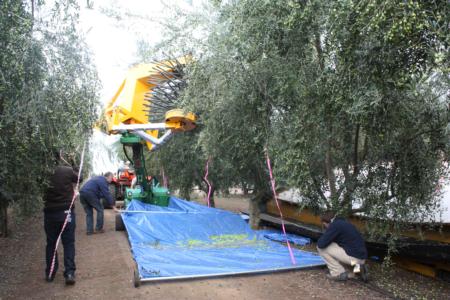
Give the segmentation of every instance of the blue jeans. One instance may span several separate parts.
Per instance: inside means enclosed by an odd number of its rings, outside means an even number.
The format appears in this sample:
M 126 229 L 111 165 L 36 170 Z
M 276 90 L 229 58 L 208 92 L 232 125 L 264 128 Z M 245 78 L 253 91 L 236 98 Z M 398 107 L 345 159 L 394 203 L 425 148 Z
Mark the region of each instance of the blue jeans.
M 61 231 L 67 213 L 63 211 L 57 211 L 53 212 L 44 212 L 44 226 L 47 238 L 46 253 L 46 276 L 49 276 L 53 256 L 55 249 L 57 239 Z M 64 232 L 62 234 L 61 239 L 64 251 L 64 265 L 65 269 L 64 274 L 65 278 L 68 274 L 74 275 L 76 269 L 75 262 L 75 230 L 76 226 L 75 217 L 75 212 L 72 210 L 70 221 L 66 225 Z M 54 275 L 58 269 L 58 255 L 56 255 L 54 270 L 52 275 Z
M 96 231 L 103 229 L 104 210 L 103 206 L 98 198 L 94 195 L 87 193 L 80 193 L 80 201 L 86 213 L 86 227 L 87 233 L 93 233 L 93 209 L 97 210 L 97 214 Z

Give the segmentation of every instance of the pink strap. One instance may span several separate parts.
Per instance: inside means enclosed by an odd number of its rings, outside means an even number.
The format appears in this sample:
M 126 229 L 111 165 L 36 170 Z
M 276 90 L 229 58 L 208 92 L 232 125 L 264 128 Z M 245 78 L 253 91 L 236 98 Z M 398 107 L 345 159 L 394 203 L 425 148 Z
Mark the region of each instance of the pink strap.
M 161 174 L 163 181 L 163 185 L 166 189 L 168 186 L 168 181 L 164 171 L 164 170 L 163 166 L 161 169 Z
M 275 188 L 275 180 L 273 177 L 273 175 L 270 160 L 268 153 L 266 153 L 266 158 L 267 164 L 269 171 L 271 184 L 274 197 L 280 216 L 281 220 L 282 230 L 285 237 L 289 252 L 292 264 L 296 266 L 296 261 L 289 241 L 287 237 L 287 236 L 284 223 L 283 216 L 281 209 L 279 205 Z
M 208 186 L 208 192 L 206 200 L 207 200 L 208 207 L 210 207 L 210 200 L 211 192 L 212 188 L 211 185 L 208 180 L 209 169 L 209 165 L 210 159 L 209 157 L 206 163 L 205 172 L 204 180 L 206 181 L 206 182 Z
M 74 193 L 71 203 L 60 233 L 56 242 L 55 248 L 52 260 L 50 271 L 48 275 L 50 277 L 51 277 L 54 271 L 55 264 L 56 260 L 57 249 L 61 239 L 62 233 L 63 233 L 68 222 L 69 216 L 70 218 L 70 213 L 77 195 Z M 77 182 L 75 190 L 77 190 L 78 191 L 80 175 L 83 167 L 84 156 L 85 150 L 85 144 L 84 142 L 81 158 L 80 169 L 79 169 Z

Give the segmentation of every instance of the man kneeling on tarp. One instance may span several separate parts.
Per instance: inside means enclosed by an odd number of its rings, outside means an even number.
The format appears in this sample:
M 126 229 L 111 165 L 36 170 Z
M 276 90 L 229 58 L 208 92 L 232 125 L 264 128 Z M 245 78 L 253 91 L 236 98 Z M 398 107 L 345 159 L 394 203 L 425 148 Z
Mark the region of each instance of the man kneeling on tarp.
M 325 229 L 324 233 L 319 239 L 317 243 L 318 252 L 325 261 L 330 272 L 327 276 L 331 280 L 344 281 L 355 276 L 355 274 L 359 274 L 365 283 L 368 279 L 367 268 L 365 261 L 367 258 L 367 251 L 364 240 L 354 225 L 343 219 L 335 216 L 334 212 L 325 212 L 321 217 L 321 221 Z M 346 271 L 346 267 L 349 268 L 354 268 L 349 272 Z

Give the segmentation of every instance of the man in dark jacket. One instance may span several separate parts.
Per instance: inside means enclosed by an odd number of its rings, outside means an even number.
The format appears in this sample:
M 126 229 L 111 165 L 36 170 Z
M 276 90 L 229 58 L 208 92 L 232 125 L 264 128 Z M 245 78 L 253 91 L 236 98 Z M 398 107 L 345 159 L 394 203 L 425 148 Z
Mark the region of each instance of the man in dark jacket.
M 69 166 L 57 166 L 54 172 L 49 179 L 49 186 L 46 191 L 44 197 L 44 226 L 47 238 L 46 253 L 46 280 L 49 282 L 53 281 L 58 267 L 58 258 L 56 254 L 54 269 L 51 275 L 50 273 L 52 261 L 55 250 L 58 237 L 61 231 L 67 216 L 67 221 L 66 226 L 61 236 L 64 252 L 64 265 L 65 269 L 64 274 L 66 284 L 75 284 L 75 233 L 76 223 L 74 206 L 70 211 L 69 209 L 74 197 L 74 186 L 78 180 L 78 174 Z
M 327 212 L 320 217 L 325 230 L 324 234 L 319 239 L 317 243 L 318 252 L 325 261 L 330 272 L 328 276 L 332 280 L 345 281 L 348 277 L 352 277 L 356 274 L 360 274 L 363 280 L 367 282 L 367 268 L 365 261 L 367 258 L 367 251 L 364 240 L 354 225 L 343 219 L 337 217 L 331 212 Z M 352 272 L 346 272 L 345 266 L 353 267 Z
M 94 208 L 97 212 L 96 233 L 104 233 L 103 226 L 104 210 L 103 206 L 101 202 L 101 198 L 105 198 L 111 206 L 115 209 L 113 200 L 110 192 L 108 186 L 113 178 L 113 174 L 111 172 L 107 172 L 102 176 L 97 176 L 92 178 L 81 188 L 80 193 L 80 201 L 86 213 L 86 225 L 87 235 L 90 235 L 94 233 L 93 226 L 93 210 Z

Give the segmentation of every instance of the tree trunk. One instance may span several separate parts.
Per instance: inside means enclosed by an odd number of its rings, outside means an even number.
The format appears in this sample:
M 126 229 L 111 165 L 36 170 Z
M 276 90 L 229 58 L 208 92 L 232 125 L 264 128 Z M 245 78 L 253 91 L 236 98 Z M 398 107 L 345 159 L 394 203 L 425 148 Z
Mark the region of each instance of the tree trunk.
M 210 206 L 215 208 L 215 201 L 214 199 L 215 189 L 214 185 L 211 185 L 210 203 Z
M 243 195 L 247 196 L 249 192 L 248 187 L 246 183 L 242 183 L 241 185 L 242 187 Z
M 318 33 L 316 33 L 314 42 L 317 53 L 317 56 L 319 64 L 321 71 L 324 71 L 324 63 L 323 52 L 321 43 L 320 34 Z
M 0 237 L 7 237 L 8 235 L 8 216 L 7 214 L 8 204 L 6 201 L 6 199 L 0 199 Z
M 181 191 L 181 198 L 189 201 L 190 197 L 190 188 L 182 188 Z
M 214 196 L 215 190 L 215 186 L 210 181 L 211 188 L 210 201 L 210 205 L 211 207 L 215 207 Z M 200 186 L 200 187 L 206 195 L 205 198 L 206 199 L 208 195 L 208 190 L 209 190 L 208 186 L 208 182 L 203 178 L 202 177 L 203 184 L 204 182 L 205 190 L 202 189 L 202 186 Z
M 4 196 L 1 190 L 0 191 L 0 236 L 3 237 L 7 237 L 8 233 L 8 221 L 7 214 L 8 202 L 6 198 Z M 0 96 L 0 118 L 4 117 L 3 116 L 4 106 L 4 101 L 3 97 Z M 0 127 L 0 137 L 3 137 L 5 133 L 2 131 L 4 131 L 3 127 Z M 0 185 L 2 184 L 1 181 L 1 177 L 0 180 Z
M 330 192 L 331 195 L 330 196 L 332 200 L 334 200 L 336 196 L 336 183 L 335 176 L 333 168 L 332 160 L 331 155 L 331 151 L 329 148 L 326 153 L 326 160 L 325 162 L 326 166 L 326 171 L 329 184 Z
M 333 168 L 334 168 L 332 160 L 331 151 L 332 146 L 331 139 L 332 138 L 328 138 L 328 148 L 326 152 L 325 163 L 326 173 L 328 180 L 330 191 L 330 196 L 332 203 L 336 200 L 335 198 L 337 193 L 336 186 L 336 181 L 334 172 Z M 323 52 L 320 34 L 319 32 L 316 32 L 314 39 L 314 45 L 316 49 L 317 57 L 319 66 L 321 71 L 324 72 L 325 65 L 324 61 Z M 332 136 L 332 125 L 327 123 L 327 127 L 329 131 L 330 136 Z
M 260 226 L 261 221 L 260 218 L 260 214 L 266 210 L 266 204 L 269 199 L 270 199 L 270 195 L 269 197 L 266 192 L 262 191 L 260 191 L 252 198 L 250 199 L 249 206 L 249 211 L 250 221 L 249 223 L 252 229 L 258 229 Z

